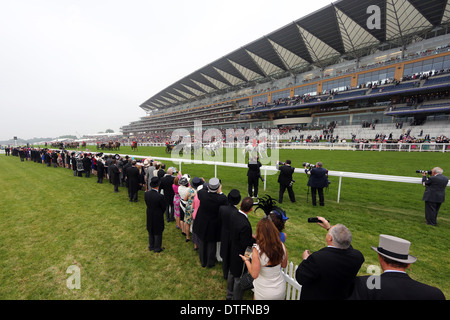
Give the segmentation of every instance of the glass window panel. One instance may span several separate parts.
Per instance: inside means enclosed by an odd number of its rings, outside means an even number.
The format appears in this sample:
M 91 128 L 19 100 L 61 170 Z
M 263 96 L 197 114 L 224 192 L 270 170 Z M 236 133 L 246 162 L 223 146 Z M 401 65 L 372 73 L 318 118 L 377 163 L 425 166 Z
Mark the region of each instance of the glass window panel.
M 443 61 L 439 61 L 437 62 L 433 62 L 432 69 L 437 70 L 441 70 L 443 67 Z
M 450 68 L 450 60 L 445 60 L 443 66 L 444 69 L 446 69 Z

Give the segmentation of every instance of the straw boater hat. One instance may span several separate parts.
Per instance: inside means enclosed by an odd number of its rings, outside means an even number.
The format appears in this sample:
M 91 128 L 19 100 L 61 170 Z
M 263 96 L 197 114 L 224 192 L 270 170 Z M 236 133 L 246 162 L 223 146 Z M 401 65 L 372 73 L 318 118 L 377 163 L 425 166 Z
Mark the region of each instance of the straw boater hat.
M 393 236 L 381 234 L 379 238 L 379 243 L 378 247 L 370 247 L 379 254 L 392 260 L 406 264 L 410 264 L 416 262 L 417 258 L 409 254 L 409 250 L 411 243 L 404 239 Z

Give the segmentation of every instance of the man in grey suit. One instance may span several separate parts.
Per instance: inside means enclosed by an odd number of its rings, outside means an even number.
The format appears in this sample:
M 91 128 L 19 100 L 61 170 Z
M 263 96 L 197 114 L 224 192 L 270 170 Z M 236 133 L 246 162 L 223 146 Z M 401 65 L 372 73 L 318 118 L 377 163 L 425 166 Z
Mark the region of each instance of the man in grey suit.
M 427 173 L 423 172 L 422 184 L 426 187 L 424 193 L 422 201 L 425 201 L 425 214 L 426 222 L 428 225 L 437 226 L 437 216 L 441 205 L 445 200 L 445 189 L 448 183 L 449 178 L 443 175 L 443 171 L 440 167 L 436 167 L 431 170 L 431 176 L 427 178 Z

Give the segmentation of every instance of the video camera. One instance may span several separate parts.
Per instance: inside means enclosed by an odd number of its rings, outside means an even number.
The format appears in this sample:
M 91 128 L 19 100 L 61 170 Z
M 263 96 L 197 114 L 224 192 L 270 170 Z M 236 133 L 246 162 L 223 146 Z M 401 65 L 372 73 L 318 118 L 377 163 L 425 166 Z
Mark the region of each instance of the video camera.
M 432 174 L 432 170 L 416 170 L 416 173 L 422 173 L 420 174 L 425 173 L 427 174 L 430 175 Z

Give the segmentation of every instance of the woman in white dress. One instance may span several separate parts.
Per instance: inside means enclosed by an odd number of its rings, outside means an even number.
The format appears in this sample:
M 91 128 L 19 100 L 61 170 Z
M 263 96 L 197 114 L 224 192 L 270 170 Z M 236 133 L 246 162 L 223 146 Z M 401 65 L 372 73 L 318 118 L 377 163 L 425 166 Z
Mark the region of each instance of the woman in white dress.
M 256 230 L 256 244 L 253 246 L 251 260 L 247 256 L 240 255 L 244 261 L 250 274 L 254 279 L 253 283 L 254 289 L 254 300 L 283 300 L 285 297 L 286 285 L 281 268 L 286 268 L 288 259 L 286 248 L 280 239 L 279 232 L 273 223 L 269 218 L 263 218 L 258 222 Z

